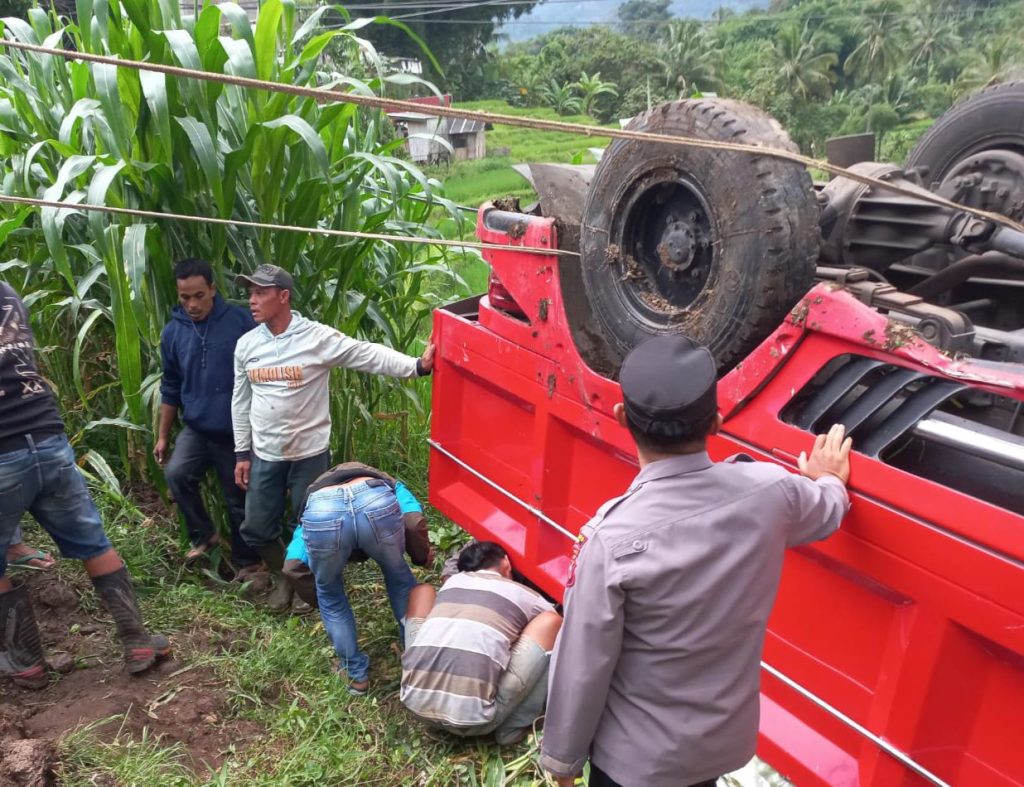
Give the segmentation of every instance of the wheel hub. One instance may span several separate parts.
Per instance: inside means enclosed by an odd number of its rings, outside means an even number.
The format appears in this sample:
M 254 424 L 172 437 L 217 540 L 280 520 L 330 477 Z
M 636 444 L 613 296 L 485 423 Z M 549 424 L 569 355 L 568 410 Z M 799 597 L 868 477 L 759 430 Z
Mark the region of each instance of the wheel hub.
M 628 295 L 642 310 L 673 314 L 692 304 L 706 284 L 712 269 L 714 252 L 710 211 L 698 186 L 677 171 L 659 169 L 642 178 L 624 201 L 622 212 L 622 249 L 627 278 L 635 282 Z
M 969 156 L 956 164 L 943 179 L 937 191 L 940 195 L 959 203 L 985 210 L 1000 213 L 1016 220 L 1024 218 L 1024 155 L 1009 150 L 993 149 L 983 151 Z
M 693 261 L 694 257 L 696 240 L 693 228 L 684 222 L 676 220 L 670 220 L 662 237 L 662 241 L 656 246 L 657 254 L 662 264 L 674 271 L 679 272 L 688 268 Z

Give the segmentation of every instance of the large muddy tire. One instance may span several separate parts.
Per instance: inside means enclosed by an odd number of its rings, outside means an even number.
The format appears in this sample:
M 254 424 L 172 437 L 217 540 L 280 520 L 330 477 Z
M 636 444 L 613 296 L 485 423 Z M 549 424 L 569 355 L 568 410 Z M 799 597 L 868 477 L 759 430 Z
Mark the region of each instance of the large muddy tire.
M 960 103 L 941 116 L 919 140 L 906 159 L 906 167 L 924 169 L 924 183 L 936 187 L 955 166 L 969 156 L 985 150 L 1005 150 L 1024 155 L 1024 82 L 999 84 L 981 91 Z
M 585 289 L 593 315 L 611 356 L 621 359 L 633 346 L 654 335 L 680 332 L 710 347 L 723 374 L 773 331 L 812 283 L 819 246 L 819 211 L 808 172 L 801 165 L 769 156 L 617 139 L 606 151 L 598 167 L 585 204 L 580 248 Z M 795 147 L 777 122 L 759 109 L 732 100 L 700 99 L 664 104 L 634 119 L 629 129 L 660 134 L 745 143 L 795 151 Z

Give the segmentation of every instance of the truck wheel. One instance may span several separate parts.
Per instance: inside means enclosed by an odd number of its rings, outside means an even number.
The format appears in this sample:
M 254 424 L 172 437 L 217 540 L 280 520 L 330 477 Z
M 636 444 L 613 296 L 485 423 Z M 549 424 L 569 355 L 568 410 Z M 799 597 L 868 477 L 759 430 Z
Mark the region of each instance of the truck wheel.
M 926 168 L 924 182 L 936 188 L 955 166 L 971 155 L 986 151 L 1002 150 L 1024 155 L 1024 124 L 1020 121 L 1024 113 L 1024 82 L 999 84 L 983 90 L 958 104 L 941 116 L 918 141 L 907 158 L 905 167 Z
M 801 165 L 772 157 L 676 145 L 617 140 L 607 149 L 596 171 L 585 203 L 580 246 L 585 290 L 594 318 L 612 356 L 620 359 L 634 346 L 654 334 L 682 333 L 710 347 L 722 373 L 728 370 L 774 330 L 812 283 L 819 246 L 819 211 L 808 172 Z M 765 112 L 735 100 L 696 99 L 664 104 L 638 117 L 628 126 L 632 130 L 797 150 L 779 124 Z

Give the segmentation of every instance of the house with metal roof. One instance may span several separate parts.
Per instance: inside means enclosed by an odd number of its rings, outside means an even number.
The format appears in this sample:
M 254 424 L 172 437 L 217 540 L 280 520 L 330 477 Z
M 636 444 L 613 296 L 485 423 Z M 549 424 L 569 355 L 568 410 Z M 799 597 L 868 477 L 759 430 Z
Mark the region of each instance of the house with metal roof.
M 438 117 L 429 113 L 429 107 L 451 107 L 451 94 L 406 99 L 406 101 L 423 106 L 424 112 L 411 111 L 389 112 L 388 116 L 406 139 L 410 157 L 416 163 L 436 163 L 454 160 L 475 159 L 484 157 L 486 153 L 485 131 L 492 126 L 481 121 Z

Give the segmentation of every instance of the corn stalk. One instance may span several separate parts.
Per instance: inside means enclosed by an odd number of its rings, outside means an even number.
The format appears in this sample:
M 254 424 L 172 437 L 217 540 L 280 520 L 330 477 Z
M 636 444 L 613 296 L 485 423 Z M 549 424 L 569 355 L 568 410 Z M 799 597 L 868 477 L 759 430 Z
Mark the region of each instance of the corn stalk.
M 4 194 L 204 216 L 401 235 L 433 235 L 430 216 L 460 217 L 457 208 L 443 197 L 439 185 L 399 156 L 399 144 L 383 114 L 355 107 L 5 49 L 0 52 L 0 161 Z M 237 298 L 230 276 L 265 261 L 282 265 L 295 275 L 298 309 L 345 332 L 417 353 L 437 288 L 453 290 L 452 253 L 424 246 L 163 220 L 143 220 L 71 209 L 31 209 L 0 203 L 0 274 L 28 297 L 44 352 L 44 365 L 72 421 L 75 436 L 97 449 L 120 453 L 126 473 L 139 464 L 158 400 L 160 331 L 175 301 L 174 260 L 195 255 L 212 260 L 221 292 Z M 183 16 L 177 0 L 77 0 L 77 23 L 34 7 L 25 20 L 3 19 L 3 36 L 14 40 L 294 84 L 380 94 L 410 77 L 386 74 L 372 47 L 356 35 L 368 22 L 399 24 L 383 18 L 351 21 L 339 29 L 321 29 L 322 8 L 299 25 L 294 0 L 266 0 L 254 25 L 235 3 L 205 4 L 197 17 Z M 333 387 L 337 445 L 348 446 L 355 423 L 398 395 L 400 408 L 421 407 L 415 389 L 365 377 L 351 385 Z

